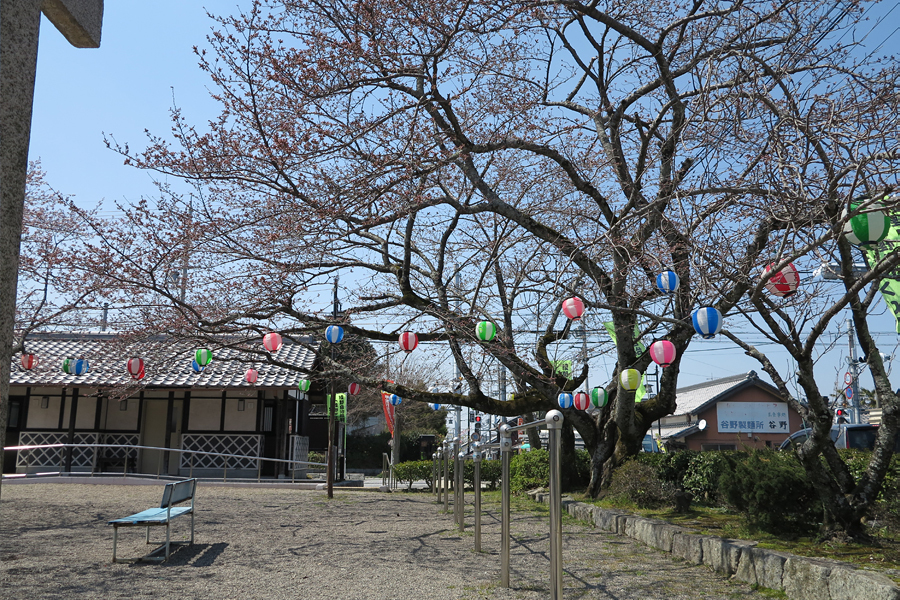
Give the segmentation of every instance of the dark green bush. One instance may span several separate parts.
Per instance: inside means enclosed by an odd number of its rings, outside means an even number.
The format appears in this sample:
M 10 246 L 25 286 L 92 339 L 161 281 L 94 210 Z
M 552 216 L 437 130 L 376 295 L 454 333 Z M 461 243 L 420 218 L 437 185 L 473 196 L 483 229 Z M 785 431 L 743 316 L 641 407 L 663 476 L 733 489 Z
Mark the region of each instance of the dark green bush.
M 607 497 L 616 500 L 626 500 L 641 508 L 655 508 L 671 504 L 675 488 L 672 483 L 662 480 L 657 474 L 657 470 L 651 465 L 639 460 L 629 460 L 617 468 L 613 474 Z
M 718 480 L 720 492 L 725 500 L 744 515 L 751 529 L 757 529 L 781 535 L 810 533 L 816 529 L 822 516 L 822 508 L 802 466 L 792 453 L 776 452 L 768 450 L 759 450 L 723 463 L 723 470 Z
M 481 460 L 480 476 L 482 485 L 486 485 L 491 490 L 495 489 L 500 482 L 502 469 L 500 460 Z M 463 474 L 464 484 L 474 489 L 474 461 L 466 460 Z M 451 462 L 451 475 L 452 477 L 453 467 Z
M 532 489 L 549 486 L 549 451 L 541 449 L 526 452 L 513 456 L 510 465 L 510 490 L 517 493 Z M 587 486 L 590 476 L 590 454 L 586 451 L 580 450 L 575 452 L 574 460 L 562 460 L 560 477 L 562 491 L 568 491 L 582 489 Z
M 686 473 L 691 463 L 701 453 L 696 451 L 687 451 L 683 451 L 664 453 L 640 453 L 634 458 L 644 464 L 648 464 L 654 467 L 659 478 L 673 484 L 677 487 L 681 487 Z
M 415 481 L 424 480 L 428 488 L 431 488 L 433 464 L 431 460 L 426 461 L 411 461 L 398 464 L 394 466 L 394 476 L 400 483 L 407 482 L 408 490 L 412 490 L 412 486 Z
M 390 455 L 391 449 L 389 442 L 391 438 L 389 432 L 376 435 L 348 435 L 346 447 L 347 459 L 347 466 L 351 469 L 378 469 L 382 468 L 383 453 Z M 421 447 L 418 440 L 420 433 L 416 431 L 409 431 L 400 434 L 400 462 L 417 461 L 422 460 Z
M 702 502 L 713 503 L 717 501 L 719 494 L 719 476 L 734 463 L 740 453 L 721 451 L 695 452 L 690 458 L 681 483 L 683 489 L 693 494 L 695 499 Z

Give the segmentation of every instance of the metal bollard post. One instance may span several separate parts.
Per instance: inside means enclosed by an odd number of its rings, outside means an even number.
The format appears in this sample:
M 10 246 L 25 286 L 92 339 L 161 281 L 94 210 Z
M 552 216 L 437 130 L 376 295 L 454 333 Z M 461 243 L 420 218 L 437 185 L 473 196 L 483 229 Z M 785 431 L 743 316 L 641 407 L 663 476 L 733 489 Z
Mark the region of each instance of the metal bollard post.
M 436 502 L 440 503 L 441 499 L 441 492 L 439 479 L 441 472 L 441 451 L 440 446 L 433 455 L 433 464 L 432 475 L 433 473 L 432 482 L 433 480 L 432 493 L 436 493 Z
M 449 512 L 449 483 L 450 479 L 449 474 L 450 450 L 449 442 L 445 441 L 444 456 L 444 483 L 443 487 L 444 493 L 444 511 L 445 513 Z
M 563 591 L 562 571 L 562 533 L 561 500 L 561 463 L 560 459 L 561 449 L 561 431 L 563 420 L 563 414 L 557 410 L 551 410 L 546 414 L 545 419 L 549 435 L 550 471 L 549 491 L 550 499 L 550 578 L 551 600 L 561 600 Z
M 459 486 L 458 496 L 457 494 L 459 508 L 457 512 L 458 518 L 458 525 L 460 532 L 464 531 L 465 527 L 464 504 L 464 479 L 463 474 L 465 462 L 465 453 L 461 451 L 458 455 L 459 474 L 457 478 Z
M 501 581 L 502 587 L 509 588 L 510 546 L 510 462 L 512 447 L 512 440 L 509 424 L 502 424 L 499 429 L 501 461 Z
M 473 447 L 473 469 L 474 473 L 473 477 L 474 493 L 475 497 L 474 502 L 474 512 L 475 510 L 474 523 L 475 551 L 481 553 L 481 483 L 480 470 L 482 458 L 481 447 L 477 442 Z

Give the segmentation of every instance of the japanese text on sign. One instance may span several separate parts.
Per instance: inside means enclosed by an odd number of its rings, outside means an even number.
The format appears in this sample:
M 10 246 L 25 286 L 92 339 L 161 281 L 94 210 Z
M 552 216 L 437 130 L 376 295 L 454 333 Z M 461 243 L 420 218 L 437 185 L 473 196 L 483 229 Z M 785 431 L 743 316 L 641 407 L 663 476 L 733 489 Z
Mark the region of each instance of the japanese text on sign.
M 723 433 L 737 433 L 744 432 L 767 433 L 789 433 L 789 426 L 788 407 L 786 403 L 744 402 L 719 402 L 717 408 L 718 432 Z

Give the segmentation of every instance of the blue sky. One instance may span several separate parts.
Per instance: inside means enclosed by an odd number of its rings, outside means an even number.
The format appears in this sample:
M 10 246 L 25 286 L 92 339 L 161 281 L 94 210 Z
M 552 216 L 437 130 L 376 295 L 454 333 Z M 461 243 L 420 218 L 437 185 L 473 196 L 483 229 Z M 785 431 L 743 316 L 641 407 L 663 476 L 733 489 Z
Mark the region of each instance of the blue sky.
M 116 201 L 132 201 L 156 193 L 150 174 L 124 165 L 122 157 L 104 147 L 103 133 L 139 149 L 145 145 L 144 129 L 163 134 L 170 129 L 169 112 L 175 101 L 189 121 L 202 124 L 218 114 L 217 104 L 209 98 L 206 75 L 198 69 L 193 46 L 204 46 L 212 24 L 201 2 L 180 0 L 124 1 L 106 2 L 100 49 L 77 49 L 69 45 L 45 18 L 42 24 L 30 153 L 32 159 L 40 159 L 50 184 L 60 192 L 72 195 L 79 206 L 92 207 L 101 201 L 110 210 Z M 759 369 L 758 365 L 722 337 L 714 341 L 696 340 L 682 366 L 681 386 L 710 379 Z M 820 383 L 830 393 L 835 380 L 842 380 L 847 350 L 845 322 L 841 319 L 843 338 L 823 360 Z M 893 354 L 897 338 L 891 316 L 872 317 L 872 328 L 881 334 L 882 351 Z M 592 382 L 611 371 L 612 365 L 598 361 L 592 365 Z M 213 5 L 216 11 L 227 11 L 238 4 L 218 2 Z M 892 26 L 882 35 L 873 36 L 875 47 L 891 32 Z M 871 388 L 871 378 L 864 373 L 860 384 Z M 892 39 L 893 47 L 883 47 L 880 52 L 889 53 L 896 50 L 896 39 Z M 780 368 L 788 363 L 783 352 L 776 362 Z M 889 1 L 878 11 L 884 13 L 893 7 Z M 893 376 L 895 388 L 900 382 L 900 376 Z M 835 327 L 833 336 L 841 335 Z

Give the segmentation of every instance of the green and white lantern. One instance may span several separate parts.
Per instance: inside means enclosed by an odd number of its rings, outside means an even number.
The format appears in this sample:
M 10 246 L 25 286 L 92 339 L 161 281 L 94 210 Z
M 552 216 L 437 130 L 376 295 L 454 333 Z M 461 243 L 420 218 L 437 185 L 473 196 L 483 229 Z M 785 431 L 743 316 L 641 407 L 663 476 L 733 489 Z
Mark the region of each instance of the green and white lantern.
M 491 342 L 496 336 L 497 332 L 497 328 L 494 323 L 487 321 L 480 321 L 476 327 L 476 335 L 479 340 L 485 342 Z
M 303 379 L 298 382 L 298 387 L 301 392 L 306 393 L 308 392 L 311 386 L 311 381 L 307 379 Z
M 608 403 L 609 397 L 605 388 L 601 387 L 594 387 L 590 393 L 590 402 L 593 407 L 597 409 L 604 408 Z
M 200 367 L 205 367 L 212 361 L 213 357 L 212 352 L 208 349 L 196 349 L 195 356 L 195 360 Z
M 846 238 L 851 244 L 865 246 L 880 242 L 887 236 L 891 224 L 890 219 L 880 203 L 875 202 L 870 204 L 862 210 L 866 211 L 852 217 L 845 223 L 843 231 Z M 842 216 L 844 217 L 860 208 L 863 204 L 865 199 L 861 198 L 851 202 L 849 209 L 845 209 Z

